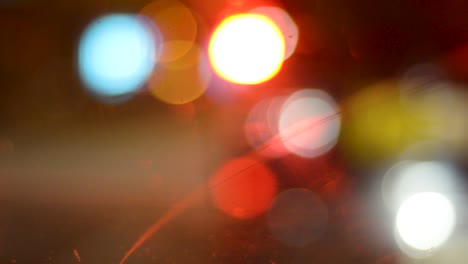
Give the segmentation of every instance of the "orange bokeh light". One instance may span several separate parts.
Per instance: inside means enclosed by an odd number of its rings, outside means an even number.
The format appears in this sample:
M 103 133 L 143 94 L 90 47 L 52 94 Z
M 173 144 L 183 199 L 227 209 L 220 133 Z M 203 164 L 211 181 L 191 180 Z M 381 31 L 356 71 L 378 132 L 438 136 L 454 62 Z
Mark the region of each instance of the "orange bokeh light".
M 262 163 L 256 159 L 244 157 L 230 160 L 219 169 L 210 180 L 210 187 L 212 199 L 216 207 L 225 213 L 233 217 L 243 219 L 252 218 L 261 214 L 268 210 L 275 195 L 277 187 L 276 180 L 272 172 Z
M 212 35 L 209 45 L 209 55 L 211 64 L 216 73 L 222 78 L 230 82 L 242 84 L 256 84 L 264 82 L 274 77 L 280 71 L 285 55 L 285 41 L 282 32 L 274 22 L 265 16 L 254 14 L 241 14 L 231 16 L 222 21 Z

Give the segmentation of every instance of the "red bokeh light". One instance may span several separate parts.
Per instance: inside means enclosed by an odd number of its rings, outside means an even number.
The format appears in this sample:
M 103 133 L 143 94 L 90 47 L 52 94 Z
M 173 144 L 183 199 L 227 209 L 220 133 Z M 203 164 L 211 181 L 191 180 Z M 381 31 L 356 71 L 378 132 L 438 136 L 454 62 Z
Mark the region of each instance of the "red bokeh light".
M 243 157 L 230 160 L 219 169 L 210 180 L 210 187 L 212 199 L 216 207 L 225 213 L 233 217 L 243 219 L 255 217 L 263 213 L 269 208 L 276 193 L 277 186 L 275 177 L 268 167 L 256 159 L 248 157 Z

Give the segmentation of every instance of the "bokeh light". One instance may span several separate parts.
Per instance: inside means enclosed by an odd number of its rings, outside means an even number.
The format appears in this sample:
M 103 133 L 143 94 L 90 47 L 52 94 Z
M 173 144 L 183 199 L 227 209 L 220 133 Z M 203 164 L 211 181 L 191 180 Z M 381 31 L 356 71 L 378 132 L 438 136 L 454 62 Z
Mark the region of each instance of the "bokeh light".
M 453 158 L 453 153 L 448 149 L 446 145 L 440 141 L 434 140 L 423 141 L 417 142 L 404 150 L 400 153 L 399 159 L 404 161 L 417 160 L 425 161 L 434 160 L 449 160 Z
M 402 203 L 412 195 L 422 192 L 435 192 L 449 195 L 457 191 L 457 171 L 448 164 L 437 161 L 409 161 L 402 161 L 391 167 L 385 175 L 382 184 L 382 192 L 383 198 L 389 208 L 394 209 L 398 208 Z
M 468 249 L 468 126 L 468 0 L 428 1 L 309 1 L 249 0 L 44 1 L 6 0 L 1 2 L 0 29 L 0 75 L 2 80 L 0 110 L 0 263 L 6 263 L 194 263 L 278 263 L 467 264 Z
M 150 19 L 156 25 L 157 25 L 163 37 L 159 54 L 159 61 L 162 63 L 170 62 L 180 58 L 191 51 L 196 39 L 198 30 L 198 26 L 192 10 L 179 1 L 175 0 L 156 0 L 148 4 L 139 12 Z
M 264 82 L 275 76 L 281 69 L 285 53 L 285 42 L 281 31 L 274 22 L 265 16 L 253 14 L 239 14 L 227 18 L 221 22 L 212 35 L 209 45 L 209 55 L 212 66 L 216 73 L 225 80 L 235 83 L 244 84 L 256 84 Z
M 212 73 L 211 72 L 206 58 L 203 52 L 197 44 L 194 44 L 188 53 L 176 60 L 164 63 L 154 71 L 149 80 L 149 90 L 153 96 L 166 103 L 178 105 L 191 102 L 203 95 L 210 82 Z
M 351 97 L 344 105 L 348 117 L 343 127 L 343 149 L 348 152 L 350 159 L 361 164 L 394 159 L 405 149 L 420 141 L 438 141 L 446 145 L 448 150 L 460 153 L 466 152 L 468 144 L 468 135 L 464 132 L 468 127 L 468 121 L 465 117 L 468 112 L 468 97 L 464 88 L 445 79 L 444 74 L 439 68 L 431 64 L 425 64 L 410 68 L 399 81 L 384 81 L 370 86 Z
M 278 26 L 281 31 L 285 41 L 285 60 L 292 56 L 296 48 L 298 42 L 299 36 L 299 31 L 298 27 L 290 15 L 283 9 L 278 7 L 270 6 L 261 6 L 263 7 L 258 7 L 251 10 L 250 13 L 255 14 L 263 15 L 271 19 Z
M 340 131 L 341 121 L 340 111 L 331 97 L 323 91 L 312 89 L 305 89 L 293 93 L 285 102 L 281 111 L 279 122 L 279 131 L 284 144 L 288 150 L 300 156 L 309 158 L 318 156 L 323 154 L 330 150 L 336 143 Z
M 451 202 L 444 196 L 438 193 L 432 192 L 424 192 L 415 194 L 407 199 L 399 208 L 396 220 L 396 227 L 398 235 L 400 236 L 404 243 L 417 250 L 425 251 L 432 250 L 442 245 L 450 236 L 455 226 L 455 209 Z
M 435 111 L 440 111 L 440 105 L 444 108 L 456 101 L 454 97 L 455 93 L 450 84 L 444 71 L 439 65 L 430 63 L 425 63 L 423 64 L 417 64 L 410 67 L 404 72 L 399 82 L 400 95 L 401 101 L 404 106 L 418 114 L 423 118 L 430 120 L 435 117 Z M 431 109 L 433 113 L 425 112 Z
M 285 155 L 288 151 L 281 140 L 278 137 L 279 131 L 277 126 L 281 111 L 281 107 L 286 99 L 285 97 L 274 97 L 265 99 L 257 103 L 251 110 L 244 124 L 244 131 L 248 144 L 261 155 L 267 157 L 276 158 Z
M 436 83 L 445 82 L 447 79 L 447 75 L 444 71 L 439 65 L 431 63 L 424 63 L 422 64 L 417 64 L 410 67 L 403 73 L 400 82 L 402 97 L 404 98 L 411 95 L 416 95 L 426 92 Z
M 356 93 L 344 103 L 344 111 L 347 116 L 343 125 L 343 136 L 342 145 L 349 159 L 362 164 L 366 164 L 382 160 L 394 158 L 399 155 L 401 151 L 415 142 L 424 139 L 423 129 L 425 124 L 416 116 L 411 114 L 409 110 L 401 102 L 401 98 L 399 92 L 399 83 L 392 81 L 384 81 L 370 86 Z
M 230 160 L 219 169 L 210 180 L 210 187 L 212 199 L 216 207 L 228 215 L 237 218 L 243 219 L 255 217 L 265 212 L 269 207 L 276 193 L 277 186 L 275 177 L 268 167 L 254 158 L 243 157 Z
M 468 127 L 468 120 L 465 118 L 468 113 L 468 96 L 466 92 L 466 88 L 450 81 L 447 76 L 447 73 L 437 64 L 426 63 L 412 66 L 404 73 L 400 83 L 400 91 L 402 103 L 407 108 L 425 124 L 424 129 L 426 136 L 432 139 L 441 141 L 448 145 L 453 150 L 465 150 L 468 145 L 468 138 L 465 132 Z
M 133 15 L 119 14 L 113 14 L 101 17 L 90 24 L 82 36 L 80 41 L 78 58 L 79 64 L 79 71 L 82 79 L 91 92 L 99 97 L 113 97 L 131 94 L 144 84 L 147 78 L 153 69 L 156 62 L 156 48 L 155 38 L 153 34 L 156 30 L 145 18 Z
M 224 106 L 229 105 L 233 105 L 239 102 L 243 98 L 247 95 L 252 92 L 252 87 L 235 84 L 236 83 L 227 82 L 223 79 L 219 78 L 213 78 L 205 94 L 206 98 L 212 102 L 218 105 L 222 105 Z M 209 70 L 213 73 L 211 65 Z
M 291 247 L 303 247 L 319 239 L 326 229 L 328 220 L 328 211 L 326 206 L 318 196 L 309 190 L 305 189 L 290 189 L 281 193 L 276 197 L 274 202 L 267 215 L 268 226 L 274 238 Z
M 424 258 L 424 263 L 431 264 L 438 264 L 442 263 L 455 264 L 465 264 L 468 257 L 468 253 L 466 249 L 468 248 L 468 243 L 466 231 L 458 228 L 458 223 L 462 224 L 463 219 L 461 221 L 459 213 L 460 212 L 456 211 L 456 219 L 455 223 L 456 227 L 452 234 L 436 251 L 429 253 L 423 254 L 423 251 L 413 249 L 413 255 L 406 261 L 401 264 L 409 264 L 414 263 L 415 258 Z M 411 247 L 407 246 L 408 250 Z M 413 257 L 414 254 L 418 257 Z M 417 252 L 420 254 L 415 254 Z

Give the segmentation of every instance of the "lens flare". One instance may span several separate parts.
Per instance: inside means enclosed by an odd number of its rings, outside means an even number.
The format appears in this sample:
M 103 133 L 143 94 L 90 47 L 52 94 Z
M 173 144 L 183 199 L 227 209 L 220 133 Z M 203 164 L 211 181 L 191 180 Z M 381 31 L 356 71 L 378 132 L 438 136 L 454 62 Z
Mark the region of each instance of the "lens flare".
M 80 75 L 85 84 L 93 94 L 103 97 L 113 97 L 131 94 L 143 85 L 155 65 L 155 54 L 156 44 L 150 25 L 146 19 L 137 16 L 121 14 L 115 14 L 102 17 L 93 22 L 86 30 L 82 36 L 80 42 L 78 58 Z
M 212 35 L 209 46 L 209 55 L 212 66 L 217 74 L 222 78 L 230 82 L 242 84 L 256 84 L 264 82 L 274 77 L 281 69 L 285 54 L 285 42 L 281 31 L 274 22 L 265 16 L 253 14 L 241 14 L 228 17 L 219 25 Z

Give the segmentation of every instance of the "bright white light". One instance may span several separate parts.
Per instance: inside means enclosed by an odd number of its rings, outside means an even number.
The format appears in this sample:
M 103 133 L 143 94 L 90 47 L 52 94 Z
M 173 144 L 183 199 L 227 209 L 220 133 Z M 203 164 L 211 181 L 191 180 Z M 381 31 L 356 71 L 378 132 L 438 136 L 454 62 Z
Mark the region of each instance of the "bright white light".
M 250 13 L 262 15 L 266 16 L 275 22 L 275 23 L 279 28 L 281 30 L 285 40 L 285 59 L 289 58 L 294 52 L 296 48 L 299 36 L 299 31 L 298 27 L 290 15 L 284 10 L 278 7 L 270 6 L 262 6 L 251 10 Z
M 229 17 L 222 22 L 213 33 L 209 46 L 209 56 L 213 68 L 219 76 L 226 80 L 234 83 L 247 84 L 256 84 L 267 81 L 276 75 L 279 71 L 283 63 L 285 52 L 285 45 L 284 38 L 281 31 L 274 22 L 264 16 L 252 14 L 242 14 Z
M 455 225 L 455 211 L 453 206 L 449 200 L 441 194 L 432 192 L 425 192 L 416 194 L 407 199 L 401 206 L 398 212 L 396 222 L 397 231 L 403 242 L 417 250 L 431 250 L 443 244 L 448 239 L 452 232 Z
M 389 208 L 396 209 L 409 197 L 417 193 L 425 192 L 448 193 L 452 193 L 456 191 L 456 171 L 450 166 L 448 164 L 436 161 L 402 161 L 393 166 L 386 174 L 382 182 L 382 192 L 383 198 Z
M 82 78 L 88 88 L 94 93 L 100 96 L 110 97 L 124 95 L 133 92 L 143 84 L 153 69 L 155 62 L 155 42 L 147 23 L 143 22 L 142 18 L 132 15 L 116 14 L 102 17 L 98 19 L 89 26 L 82 36 L 79 48 L 79 70 Z
M 307 157 L 315 157 L 323 154 L 330 150 L 335 144 L 340 130 L 341 122 L 338 108 L 331 97 L 323 91 L 310 89 L 305 89 L 297 92 L 290 96 L 283 105 L 279 120 L 279 128 L 281 139 L 288 150 L 300 156 Z

